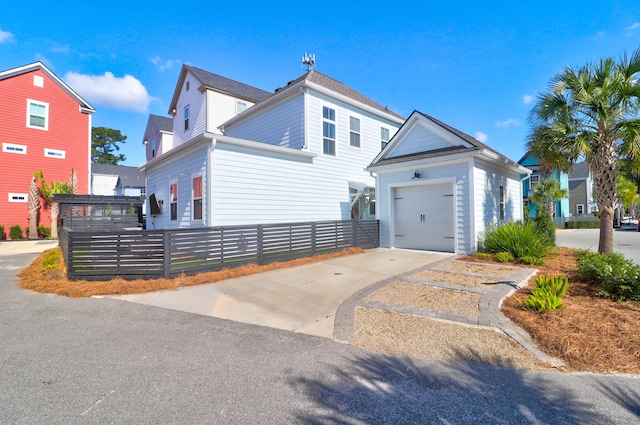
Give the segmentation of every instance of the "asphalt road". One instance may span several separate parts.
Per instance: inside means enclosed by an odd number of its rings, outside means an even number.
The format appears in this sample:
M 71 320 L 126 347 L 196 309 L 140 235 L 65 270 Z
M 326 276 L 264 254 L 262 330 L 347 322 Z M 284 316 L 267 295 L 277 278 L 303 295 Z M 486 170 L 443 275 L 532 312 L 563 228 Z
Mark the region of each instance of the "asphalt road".
M 585 249 L 596 252 L 599 244 L 599 229 L 564 229 L 556 231 L 556 244 L 560 246 L 565 246 L 571 248 L 576 248 Z M 634 261 L 635 263 L 640 264 L 640 231 L 638 233 L 636 223 L 629 225 L 625 224 L 620 228 L 614 228 L 614 251 L 622 253 L 625 257 Z
M 640 377 L 520 371 L 481 364 L 401 358 L 372 353 L 322 338 L 109 299 L 74 299 L 19 290 L 15 285 L 15 273 L 35 257 L 30 255 L 0 257 L 0 424 L 432 424 L 627 424 L 640 422 Z

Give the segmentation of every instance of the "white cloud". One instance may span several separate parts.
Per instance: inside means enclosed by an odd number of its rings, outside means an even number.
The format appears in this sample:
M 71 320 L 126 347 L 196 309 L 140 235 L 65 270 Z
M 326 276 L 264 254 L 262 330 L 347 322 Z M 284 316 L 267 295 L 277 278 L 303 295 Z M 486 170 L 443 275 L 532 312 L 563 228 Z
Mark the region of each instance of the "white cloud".
M 496 121 L 495 125 L 499 128 L 504 128 L 512 126 L 519 125 L 519 121 L 514 118 L 510 118 L 505 120 L 499 121 L 501 120 Z
M 534 97 L 535 96 L 531 95 L 526 94 L 524 95 L 523 96 L 523 100 L 522 100 L 524 104 L 529 104 L 533 101 Z
M 110 71 L 101 76 L 85 75 L 73 72 L 69 72 L 65 75 L 64 79 L 67 84 L 90 102 L 117 109 L 128 110 L 144 113 L 147 112 L 149 103 L 155 99 L 150 96 L 142 83 L 137 79 L 129 74 L 122 77 L 115 77 Z
M 633 35 L 633 33 L 636 29 L 640 28 L 640 22 L 636 22 L 625 28 L 624 29 L 625 32 L 627 36 Z
M 174 67 L 175 65 L 179 64 L 179 61 L 175 60 L 162 60 L 159 56 L 155 56 L 149 59 L 156 67 L 161 72 Z
M 474 138 L 483 143 L 486 143 L 489 139 L 489 137 L 484 133 L 479 131 L 475 133 Z
M 14 36 L 12 33 L 4 31 L 0 29 L 0 44 L 5 43 L 14 42 L 15 40 Z
M 53 47 L 52 47 L 51 51 L 57 53 L 68 53 L 69 51 L 70 50 L 68 45 L 61 46 L 57 45 Z

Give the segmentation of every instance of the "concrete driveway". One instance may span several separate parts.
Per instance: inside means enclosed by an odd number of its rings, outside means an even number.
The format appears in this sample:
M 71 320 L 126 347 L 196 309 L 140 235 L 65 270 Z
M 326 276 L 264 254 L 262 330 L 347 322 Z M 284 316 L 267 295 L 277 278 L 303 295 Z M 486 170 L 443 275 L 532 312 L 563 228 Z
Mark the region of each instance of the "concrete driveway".
M 585 249 L 595 252 L 598 250 L 599 240 L 599 229 L 561 229 L 556 232 L 556 242 L 558 246 L 565 246 L 570 248 Z M 621 228 L 614 229 L 614 244 L 613 251 L 622 253 L 627 258 L 640 265 L 640 232 L 637 231 L 637 227 L 635 223 L 629 225 L 625 223 Z
M 377 248 L 359 254 L 336 258 L 286 269 L 277 270 L 215 283 L 136 295 L 108 296 L 112 298 L 152 306 L 215 317 L 307 334 L 332 338 L 336 310 L 343 301 L 361 289 L 382 280 L 452 257 L 452 254 L 421 251 Z

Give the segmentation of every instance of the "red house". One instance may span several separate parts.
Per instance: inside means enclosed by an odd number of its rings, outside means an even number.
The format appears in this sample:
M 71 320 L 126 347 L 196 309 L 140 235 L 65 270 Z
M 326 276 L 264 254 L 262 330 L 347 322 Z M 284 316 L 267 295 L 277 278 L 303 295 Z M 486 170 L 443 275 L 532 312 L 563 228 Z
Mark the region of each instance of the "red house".
M 0 153 L 0 222 L 8 236 L 10 227 L 18 224 L 22 227 L 28 227 L 27 201 L 31 178 L 35 171 L 41 171 L 46 181 L 67 182 L 73 168 L 76 172 L 79 194 L 89 194 L 92 115 L 96 110 L 42 63 L 37 62 L 0 72 L 0 142 L 2 146 Z M 50 226 L 49 213 L 41 209 L 39 225 Z

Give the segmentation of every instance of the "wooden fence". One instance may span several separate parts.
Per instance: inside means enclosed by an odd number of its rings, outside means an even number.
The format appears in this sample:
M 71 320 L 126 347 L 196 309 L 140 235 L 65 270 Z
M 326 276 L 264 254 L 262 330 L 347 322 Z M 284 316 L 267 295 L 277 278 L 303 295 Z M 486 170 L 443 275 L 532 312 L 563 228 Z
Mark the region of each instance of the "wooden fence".
M 233 226 L 192 229 L 160 230 L 120 230 L 116 232 L 94 232 L 80 231 L 63 228 L 60 239 L 69 280 L 107 280 L 117 277 L 126 279 L 166 277 L 171 278 L 183 274 L 189 275 L 235 267 L 251 263 L 260 265 L 338 251 L 351 247 L 374 248 L 379 246 L 379 222 L 372 220 L 336 221 Z

